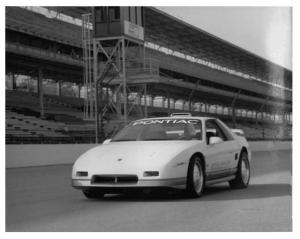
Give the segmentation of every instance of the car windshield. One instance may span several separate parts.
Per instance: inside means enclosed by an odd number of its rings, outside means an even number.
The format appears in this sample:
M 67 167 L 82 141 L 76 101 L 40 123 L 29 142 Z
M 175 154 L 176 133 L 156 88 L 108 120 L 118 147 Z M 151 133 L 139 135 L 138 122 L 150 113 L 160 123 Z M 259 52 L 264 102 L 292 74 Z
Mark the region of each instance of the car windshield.
M 201 120 L 195 119 L 178 118 L 174 119 L 167 119 L 150 119 L 138 120 L 131 123 L 123 129 L 113 137 L 112 142 L 127 141 L 134 141 L 167 140 L 202 140 L 202 127 Z

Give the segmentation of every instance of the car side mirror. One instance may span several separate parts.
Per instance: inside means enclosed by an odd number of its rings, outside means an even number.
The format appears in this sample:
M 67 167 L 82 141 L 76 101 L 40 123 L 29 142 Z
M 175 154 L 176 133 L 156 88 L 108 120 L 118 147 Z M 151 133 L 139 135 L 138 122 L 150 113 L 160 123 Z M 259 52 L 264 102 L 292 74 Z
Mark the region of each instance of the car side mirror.
M 107 139 L 105 140 L 104 140 L 102 144 L 104 145 L 109 143 L 111 140 L 112 139 Z
M 214 136 L 213 136 L 209 138 L 209 144 L 212 144 L 210 145 L 219 143 L 223 142 L 222 138 Z

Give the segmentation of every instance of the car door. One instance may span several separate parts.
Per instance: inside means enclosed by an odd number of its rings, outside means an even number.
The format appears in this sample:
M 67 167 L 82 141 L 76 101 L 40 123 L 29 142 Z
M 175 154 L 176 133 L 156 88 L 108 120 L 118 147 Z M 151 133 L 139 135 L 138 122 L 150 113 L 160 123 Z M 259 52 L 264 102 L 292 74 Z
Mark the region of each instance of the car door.
M 232 167 L 233 163 L 235 159 L 234 150 L 233 152 L 232 148 L 234 144 L 234 140 L 227 135 L 223 128 L 219 125 L 215 119 L 209 119 L 205 121 L 205 132 L 206 150 L 205 155 L 206 159 L 207 169 L 208 178 L 212 178 L 220 176 L 222 173 L 225 177 L 228 172 L 229 174 Z M 214 136 L 215 137 L 219 137 L 223 140 L 221 142 L 214 144 L 210 144 L 209 139 Z
M 221 121 L 220 120 L 216 120 L 216 122 L 224 133 L 227 139 L 226 142 L 226 144 L 229 150 L 229 155 L 228 155 L 230 163 L 230 168 L 236 168 L 238 163 L 239 155 L 241 148 L 240 144 L 235 140 L 230 129 Z

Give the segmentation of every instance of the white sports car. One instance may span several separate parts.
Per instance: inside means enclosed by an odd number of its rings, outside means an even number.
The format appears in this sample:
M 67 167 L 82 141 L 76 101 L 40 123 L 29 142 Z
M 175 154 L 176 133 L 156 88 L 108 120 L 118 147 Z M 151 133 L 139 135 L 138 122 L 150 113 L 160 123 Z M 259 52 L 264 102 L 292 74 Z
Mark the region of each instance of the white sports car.
M 172 114 L 171 117 L 150 118 L 137 120 L 132 122 L 114 136 L 111 140 L 107 140 L 102 144 L 89 150 L 79 157 L 73 166 L 72 177 L 72 186 L 83 191 L 84 195 L 88 198 L 96 198 L 103 197 L 106 193 L 121 192 L 131 189 L 166 188 L 175 188 L 184 189 L 191 197 L 200 197 L 205 186 L 228 181 L 232 188 L 247 188 L 250 178 L 250 166 L 251 154 L 247 141 L 242 135 L 242 130 L 230 130 L 223 122 L 218 119 L 207 117 L 194 117 L 189 114 L 180 114 Z

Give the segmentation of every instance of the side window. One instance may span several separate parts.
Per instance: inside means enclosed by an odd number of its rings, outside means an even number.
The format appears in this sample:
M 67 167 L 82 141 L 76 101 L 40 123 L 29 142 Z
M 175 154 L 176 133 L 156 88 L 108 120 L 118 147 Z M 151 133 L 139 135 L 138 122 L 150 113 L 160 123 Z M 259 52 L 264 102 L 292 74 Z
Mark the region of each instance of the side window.
M 222 121 L 218 120 L 216 120 L 217 125 L 219 126 L 225 135 L 228 141 L 229 140 L 233 140 L 235 138 L 233 138 L 231 133 L 229 132 L 231 132 L 228 128 Z
M 219 137 L 224 141 L 228 140 L 228 139 L 221 128 L 219 126 L 216 122 L 215 120 L 207 120 L 206 123 L 206 141 L 208 145 L 209 139 L 211 137 Z

